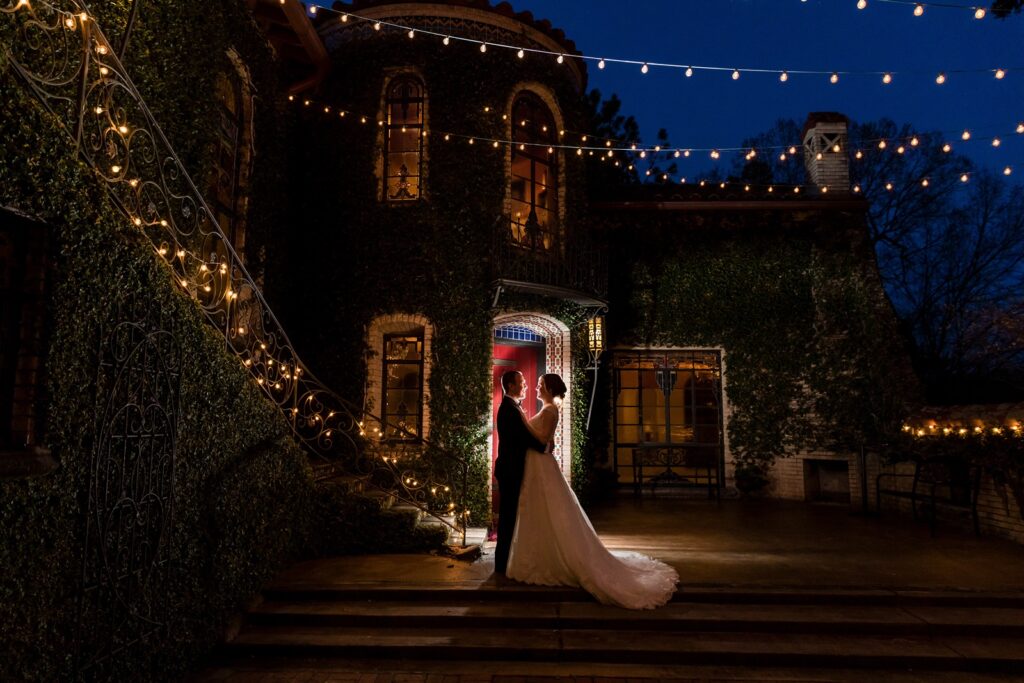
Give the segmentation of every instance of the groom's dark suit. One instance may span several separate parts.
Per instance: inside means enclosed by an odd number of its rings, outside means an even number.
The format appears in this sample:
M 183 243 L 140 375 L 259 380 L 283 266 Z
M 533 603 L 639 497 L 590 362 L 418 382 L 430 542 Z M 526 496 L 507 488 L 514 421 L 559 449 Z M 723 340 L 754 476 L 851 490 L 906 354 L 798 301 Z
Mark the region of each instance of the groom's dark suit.
M 498 483 L 500 498 L 496 548 L 495 553 L 495 572 L 505 573 L 517 516 L 517 511 L 524 471 L 526 451 L 530 448 L 543 452 L 546 446 L 531 434 L 524 423 L 519 409 L 515 401 L 506 394 L 502 401 L 497 414 L 498 446 L 498 457 L 495 464 L 495 473 Z

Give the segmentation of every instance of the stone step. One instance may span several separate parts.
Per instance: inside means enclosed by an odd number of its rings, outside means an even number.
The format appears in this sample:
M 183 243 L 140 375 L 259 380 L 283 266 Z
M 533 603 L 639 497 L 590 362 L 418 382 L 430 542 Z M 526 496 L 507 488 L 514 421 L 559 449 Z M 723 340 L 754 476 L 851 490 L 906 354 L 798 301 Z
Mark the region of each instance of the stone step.
M 475 581 L 419 584 L 411 583 L 396 584 L 371 582 L 351 584 L 291 581 L 270 584 L 263 592 L 265 600 L 278 602 L 321 601 L 361 602 L 369 600 L 389 602 L 459 604 L 464 601 L 505 603 L 516 602 L 549 603 L 579 602 L 594 603 L 594 598 L 580 588 L 533 586 L 510 582 L 500 585 Z M 1014 592 L 1006 593 L 901 589 L 807 589 L 706 586 L 683 586 L 674 594 L 672 602 L 729 604 L 802 605 L 922 606 L 980 608 L 1009 608 L 1024 609 L 1024 593 Z
M 872 635 L 962 635 L 1024 638 L 1024 608 L 907 607 L 845 605 L 768 605 L 691 603 L 675 602 L 655 611 L 629 611 L 603 605 L 582 603 L 520 603 L 468 602 L 456 604 L 377 602 L 264 602 L 250 612 L 247 622 L 255 626 L 373 627 L 465 629 L 644 630 L 700 632 L 837 633 Z
M 295 627 L 251 626 L 223 648 L 223 659 L 243 661 L 253 657 L 317 657 L 370 659 L 473 660 L 492 664 L 497 660 L 561 662 L 586 662 L 741 666 L 906 669 L 1024 672 L 1024 641 L 1017 638 L 988 638 L 891 636 L 809 633 L 792 634 L 756 632 L 668 632 L 657 630 L 500 629 L 393 628 Z

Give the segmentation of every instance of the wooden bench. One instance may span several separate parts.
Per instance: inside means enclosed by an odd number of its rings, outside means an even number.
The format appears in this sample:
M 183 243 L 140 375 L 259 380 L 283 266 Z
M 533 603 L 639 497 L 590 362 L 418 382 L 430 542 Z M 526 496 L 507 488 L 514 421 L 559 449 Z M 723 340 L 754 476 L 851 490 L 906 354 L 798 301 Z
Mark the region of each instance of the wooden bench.
M 975 535 L 981 536 L 977 506 L 982 471 L 980 467 L 957 461 L 930 460 L 914 461 L 913 473 L 880 473 L 876 479 L 876 512 L 881 513 L 881 499 L 883 495 L 910 500 L 914 520 L 918 519 L 918 503 L 925 503 L 932 536 L 935 536 L 936 518 L 936 507 L 966 510 L 971 514 Z M 910 489 L 900 488 L 899 482 L 912 479 Z
M 663 484 L 707 489 L 709 499 L 720 500 L 719 463 L 719 449 L 712 446 L 699 446 L 679 444 L 645 443 L 634 448 L 632 461 L 634 488 L 634 496 L 640 496 L 644 484 L 650 485 L 653 496 L 656 486 Z M 684 474 L 677 473 L 675 469 L 685 470 Z

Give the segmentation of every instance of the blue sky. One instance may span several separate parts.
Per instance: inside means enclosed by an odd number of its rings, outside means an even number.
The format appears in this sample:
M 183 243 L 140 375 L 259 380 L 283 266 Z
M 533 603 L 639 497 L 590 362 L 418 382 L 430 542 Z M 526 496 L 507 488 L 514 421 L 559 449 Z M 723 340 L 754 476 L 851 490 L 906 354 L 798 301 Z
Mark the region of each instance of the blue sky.
M 765 68 L 899 72 L 891 85 L 883 85 L 877 76 L 843 76 L 836 86 L 825 76 L 793 76 L 783 85 L 776 75 L 743 74 L 737 82 L 726 73 L 699 72 L 688 80 L 679 70 L 653 68 L 644 76 L 636 66 L 610 64 L 603 71 L 590 64 L 590 87 L 621 96 L 624 112 L 637 116 L 645 141 L 652 142 L 658 127 L 667 128 L 675 147 L 730 147 L 767 128 L 780 116 L 802 120 L 809 111 L 841 111 L 857 121 L 886 117 L 912 124 L 918 131 L 948 130 L 957 150 L 992 169 L 1012 165 L 1016 176 L 1024 176 L 1024 136 L 1012 132 L 1024 118 L 1024 14 L 1001 21 L 990 16 L 976 21 L 970 11 L 929 6 L 922 17 L 913 17 L 912 6 L 870 0 L 866 10 L 857 10 L 855 0 L 565 0 L 515 0 L 515 10 L 528 10 L 562 28 L 584 54 L 651 61 Z M 680 165 L 681 175 L 709 168 L 708 157 L 696 155 Z M 1007 76 L 999 82 L 990 74 L 955 74 L 957 69 L 990 69 L 1007 68 Z M 971 143 L 960 143 L 958 133 L 968 127 L 975 133 Z M 934 77 L 940 70 L 950 74 L 946 85 L 936 85 Z M 997 149 L 989 144 L 996 133 L 1004 143 Z M 720 163 L 727 168 L 732 161 L 723 155 Z

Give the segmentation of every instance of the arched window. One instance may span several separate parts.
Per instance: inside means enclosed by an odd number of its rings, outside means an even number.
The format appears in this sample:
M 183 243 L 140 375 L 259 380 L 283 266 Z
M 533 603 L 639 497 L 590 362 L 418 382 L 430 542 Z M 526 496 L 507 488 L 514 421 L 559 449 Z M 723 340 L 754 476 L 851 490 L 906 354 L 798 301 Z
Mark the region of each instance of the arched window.
M 534 93 L 522 92 L 514 101 L 512 109 L 513 141 L 511 167 L 511 237 L 515 243 L 532 250 L 548 251 L 556 247 L 557 225 L 557 154 L 551 146 L 557 140 L 554 120 L 548 107 Z
M 386 123 L 384 161 L 385 194 L 386 200 L 397 202 L 418 200 L 421 196 L 425 91 L 422 81 L 410 76 L 401 76 L 393 80 L 388 86 L 386 100 Z
M 217 78 L 216 95 L 218 117 L 216 150 L 214 160 L 214 176 L 210 196 L 211 208 L 222 231 L 240 254 L 244 243 L 244 231 L 239 198 L 244 180 L 244 165 L 243 150 L 246 139 L 246 124 L 244 94 L 240 75 L 232 71 L 229 75 L 222 74 Z

